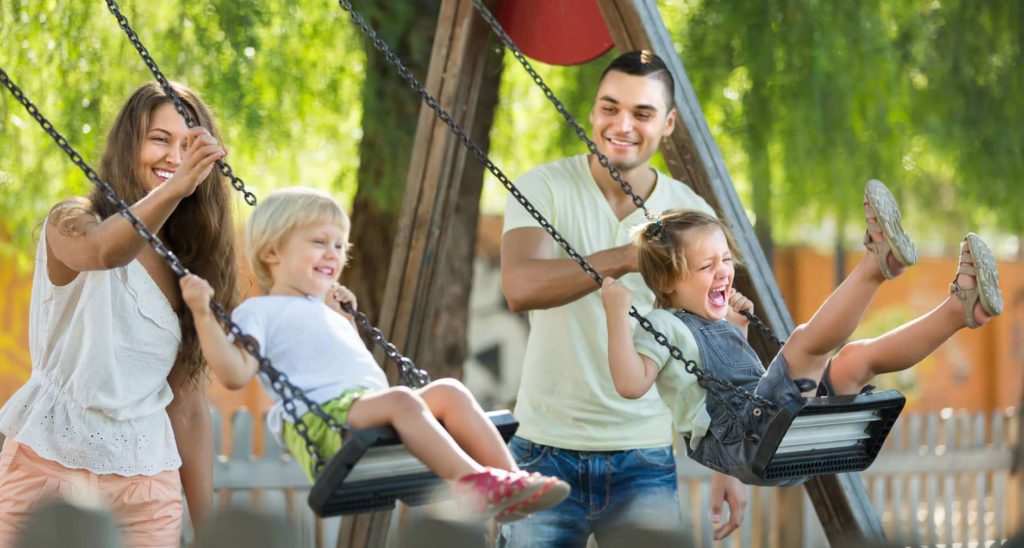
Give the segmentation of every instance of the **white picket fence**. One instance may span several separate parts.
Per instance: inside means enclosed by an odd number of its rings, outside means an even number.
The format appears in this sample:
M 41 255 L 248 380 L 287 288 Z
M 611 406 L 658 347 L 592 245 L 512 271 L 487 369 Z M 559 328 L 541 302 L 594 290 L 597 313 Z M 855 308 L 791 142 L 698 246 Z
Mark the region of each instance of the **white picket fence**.
M 1010 476 L 1013 451 L 1016 444 L 1016 415 L 1012 409 L 989 415 L 978 413 L 905 414 L 898 420 L 883 450 L 875 462 L 861 477 L 889 540 L 900 545 L 925 546 L 980 546 L 1001 545 L 1008 537 L 1024 531 L 1017 522 L 1021 510 L 1022 480 Z M 796 498 L 803 507 L 792 508 L 792 498 L 786 499 L 788 504 L 780 503 L 782 489 L 752 487 L 750 507 L 742 528 L 724 546 L 790 548 L 781 539 L 784 527 L 802 527 L 801 544 L 804 548 L 828 546 L 812 505 L 805 492 Z M 712 546 L 709 516 L 709 471 L 683 457 L 679 461 L 680 491 L 684 512 L 693 522 L 699 546 Z
M 1013 409 L 989 415 L 979 413 L 905 414 L 898 420 L 885 448 L 872 467 L 861 476 L 889 540 L 903 546 L 997 546 L 1016 534 L 1024 534 L 1019 518 L 1024 502 L 1023 478 L 1011 476 L 1012 454 L 1018 442 L 1016 416 Z M 313 515 L 306 502 L 310 486 L 299 467 L 273 440 L 267 440 L 260 458 L 253 457 L 253 418 L 244 410 L 234 414 L 230 427 L 232 443 L 230 456 L 220 448 L 222 420 L 214 413 L 216 459 L 214 470 L 215 508 L 243 507 L 284 517 L 292 526 L 295 547 L 319 547 L 335 546 L 341 518 L 321 520 Z M 796 487 L 796 497 L 782 489 L 752 487 L 750 504 L 742 528 L 720 545 L 736 547 L 777 548 L 828 546 L 809 499 Z M 709 517 L 709 471 L 682 456 L 678 461 L 681 507 L 693 530 L 697 546 L 713 546 Z M 795 526 L 800 540 L 794 543 L 792 533 Z

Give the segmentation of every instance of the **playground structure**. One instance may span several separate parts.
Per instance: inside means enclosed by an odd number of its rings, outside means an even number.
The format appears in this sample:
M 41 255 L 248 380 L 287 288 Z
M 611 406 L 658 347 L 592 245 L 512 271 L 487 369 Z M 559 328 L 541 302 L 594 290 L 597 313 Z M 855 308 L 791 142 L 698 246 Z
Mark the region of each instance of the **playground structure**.
M 467 153 L 425 106 L 421 113 L 411 160 L 401 223 L 392 258 L 392 268 L 388 276 L 381 327 L 413 359 L 428 346 L 430 328 L 439 308 L 432 289 L 445 282 L 443 265 L 458 243 L 460 212 L 476 209 L 483 172 L 466 163 Z M 679 61 L 653 3 L 603 1 L 599 5 L 619 50 L 651 49 L 666 59 L 678 79 L 676 93 L 681 122 L 663 150 L 673 176 L 691 183 L 739 232 L 742 251 L 747 260 L 749 277 L 738 281 L 739 290 L 753 297 L 766 321 L 778 333 L 788 333 L 793 325 L 744 213 Z M 487 86 L 487 78 L 495 75 L 494 48 L 480 46 L 488 40 L 486 28 L 475 18 L 471 2 L 451 0 L 442 4 L 427 87 L 480 143 L 486 135 L 493 112 L 495 85 Z M 868 502 L 864 487 L 854 475 L 812 479 L 807 488 L 830 541 L 879 538 L 883 531 Z M 388 517 L 377 513 L 344 523 L 338 545 L 376 545 L 383 540 Z M 754 344 L 763 357 L 774 352 L 773 341 L 763 335 Z

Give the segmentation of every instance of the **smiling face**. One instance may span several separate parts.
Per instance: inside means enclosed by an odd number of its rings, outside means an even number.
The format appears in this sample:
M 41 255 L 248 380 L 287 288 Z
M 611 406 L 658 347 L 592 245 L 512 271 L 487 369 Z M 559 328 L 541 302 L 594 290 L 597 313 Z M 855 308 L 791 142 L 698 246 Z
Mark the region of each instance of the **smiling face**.
M 689 271 L 675 280 L 667 292 L 672 307 L 690 312 L 709 320 L 719 320 L 724 319 L 728 310 L 728 299 L 735 273 L 732 252 L 724 232 L 719 227 L 701 227 L 690 229 L 681 234 L 684 247 L 683 251 Z
M 277 295 L 310 296 L 321 300 L 338 280 L 346 260 L 347 234 L 343 228 L 331 222 L 319 221 L 299 226 L 290 231 L 279 244 L 270 246 L 260 253 L 260 260 L 267 264 L 273 282 L 268 294 Z
M 139 175 L 147 191 L 151 191 L 172 177 L 175 171 L 181 163 L 186 144 L 187 127 L 183 119 L 175 110 L 171 102 L 166 102 L 153 110 L 150 115 L 149 123 L 140 148 L 139 157 Z
M 657 151 L 661 139 L 669 135 L 674 128 L 676 113 L 669 105 L 665 84 L 656 77 L 633 75 L 614 70 L 607 73 L 600 83 L 595 104 L 591 110 L 589 118 L 592 128 L 593 139 L 601 153 L 608 157 L 613 166 L 623 171 L 645 166 Z

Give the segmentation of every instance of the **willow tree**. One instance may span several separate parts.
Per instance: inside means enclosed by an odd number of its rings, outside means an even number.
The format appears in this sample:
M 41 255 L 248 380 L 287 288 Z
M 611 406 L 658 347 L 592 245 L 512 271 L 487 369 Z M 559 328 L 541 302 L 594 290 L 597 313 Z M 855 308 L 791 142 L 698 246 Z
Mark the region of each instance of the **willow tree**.
M 356 185 L 363 52 L 354 44 L 352 28 L 339 9 L 313 0 L 265 0 L 253 6 L 224 1 L 196 3 L 124 3 L 122 9 L 167 77 L 191 85 L 213 108 L 229 151 L 228 162 L 259 197 L 278 187 L 301 184 L 350 196 Z M 135 87 L 153 78 L 103 3 L 13 2 L 0 2 L 0 64 L 88 162 L 97 167 L 107 131 L 121 105 Z M 0 103 L 0 182 L 0 206 L 5 213 L 0 222 L 13 239 L 7 248 L 24 257 L 33 254 L 32 230 L 55 201 L 69 194 L 85 194 L 89 183 L 4 89 Z M 241 208 L 240 217 L 248 216 L 248 208 Z
M 661 7 L 734 177 L 753 208 L 755 225 L 766 249 L 777 232 L 805 240 L 826 218 L 835 220 L 837 243 L 845 242 L 845 227 L 860 226 L 859 199 L 866 178 L 882 178 L 916 210 L 940 211 L 952 215 L 957 209 L 973 219 L 946 224 L 961 233 L 971 220 L 992 219 L 1003 228 L 1020 231 L 1023 192 L 1019 180 L 1021 169 L 1021 107 L 1017 98 L 1021 87 L 1021 6 L 1017 3 L 938 2 L 926 4 L 891 3 L 874 0 L 848 3 L 774 0 L 753 3 L 736 0 L 664 0 Z M 908 216 L 923 233 L 945 230 L 932 215 Z

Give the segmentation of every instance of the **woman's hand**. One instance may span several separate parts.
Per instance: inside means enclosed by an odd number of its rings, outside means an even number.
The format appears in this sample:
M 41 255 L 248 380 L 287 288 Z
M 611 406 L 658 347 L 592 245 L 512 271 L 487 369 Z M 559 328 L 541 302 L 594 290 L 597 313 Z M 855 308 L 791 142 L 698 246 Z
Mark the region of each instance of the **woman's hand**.
M 228 153 L 211 134 L 204 127 L 194 127 L 189 129 L 186 138 L 186 147 L 182 157 L 182 161 L 171 178 L 164 183 L 178 192 L 182 198 L 190 196 L 201 183 L 208 177 L 212 170 L 215 162 L 225 157 Z
M 182 298 L 192 313 L 194 317 L 204 317 L 211 313 L 210 302 L 214 294 L 214 290 L 206 280 L 194 274 L 190 274 L 183 277 L 178 281 L 182 292 Z
M 754 306 L 752 301 L 734 289 L 730 289 L 730 295 L 728 300 L 729 308 L 726 319 L 730 322 L 740 327 L 744 327 L 748 325 L 749 319 L 740 312 L 746 312 L 752 315 L 754 314 Z
M 354 322 L 354 316 L 346 311 L 342 306 L 344 304 L 349 304 L 353 311 L 357 310 L 357 300 L 355 294 L 346 287 L 337 282 L 332 289 L 326 296 L 326 302 L 328 306 L 350 320 Z
M 622 284 L 614 278 L 610 276 L 605 276 L 602 281 L 601 296 L 607 314 L 623 312 L 627 312 L 633 301 L 633 294 Z

